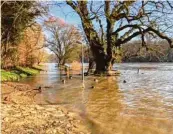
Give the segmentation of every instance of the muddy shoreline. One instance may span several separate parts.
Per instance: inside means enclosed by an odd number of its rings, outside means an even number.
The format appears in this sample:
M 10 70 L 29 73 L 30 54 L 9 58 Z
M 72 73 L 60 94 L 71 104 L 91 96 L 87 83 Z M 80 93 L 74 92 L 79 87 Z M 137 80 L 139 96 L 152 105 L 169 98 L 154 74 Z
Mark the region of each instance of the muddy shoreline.
M 2 123 L 2 134 L 14 134 L 18 133 L 23 134 L 29 134 L 27 133 L 34 134 L 68 134 L 88 134 L 90 133 L 88 129 L 85 125 L 84 122 L 80 116 L 59 105 L 46 104 L 42 105 L 38 104 L 35 100 L 35 96 L 39 94 L 39 90 L 32 90 L 35 88 L 26 84 L 22 84 L 13 82 L 5 82 L 1 84 L 1 100 L 2 104 L 1 105 L 1 109 L 2 117 L 1 115 Z

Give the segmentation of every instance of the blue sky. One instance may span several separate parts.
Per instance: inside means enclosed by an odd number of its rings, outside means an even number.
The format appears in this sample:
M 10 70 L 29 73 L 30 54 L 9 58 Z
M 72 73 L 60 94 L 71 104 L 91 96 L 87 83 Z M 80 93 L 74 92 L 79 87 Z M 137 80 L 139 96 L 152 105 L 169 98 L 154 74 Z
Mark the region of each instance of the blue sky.
M 71 7 L 65 4 L 66 3 L 61 1 L 57 2 L 56 3 L 59 4 L 63 4 L 60 6 L 56 5 L 55 3 L 56 2 L 52 2 L 48 1 L 50 2 L 43 2 L 41 3 L 47 6 L 49 6 L 49 10 L 48 15 L 37 18 L 36 20 L 39 24 L 43 25 L 45 20 L 49 20 L 47 19 L 52 16 L 58 18 L 63 19 L 66 23 L 74 25 L 77 27 L 80 25 L 81 25 L 81 21 L 80 18 Z
M 67 23 L 72 24 L 76 26 L 80 24 L 81 24 L 80 19 L 79 17 L 71 7 L 67 5 L 64 4 L 59 7 L 58 5 L 56 5 L 50 6 L 50 15 L 64 19 Z

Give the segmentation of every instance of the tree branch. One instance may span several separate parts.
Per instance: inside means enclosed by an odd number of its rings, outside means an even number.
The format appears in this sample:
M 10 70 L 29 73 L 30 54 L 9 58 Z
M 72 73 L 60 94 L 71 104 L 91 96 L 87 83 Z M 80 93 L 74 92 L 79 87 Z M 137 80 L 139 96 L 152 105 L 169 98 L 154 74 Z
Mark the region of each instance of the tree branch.
M 142 31 L 143 35 L 144 33 L 153 32 L 154 33 L 161 38 L 167 40 L 167 41 L 172 49 L 173 47 L 172 40 L 168 37 L 165 35 L 161 33 L 157 30 L 151 27 L 149 27 Z M 123 40 L 121 39 L 117 39 L 119 40 L 115 43 L 119 44 L 123 44 L 129 41 L 135 37 L 139 35 L 141 35 L 141 31 L 137 31 L 139 32 L 136 32 L 131 35 Z

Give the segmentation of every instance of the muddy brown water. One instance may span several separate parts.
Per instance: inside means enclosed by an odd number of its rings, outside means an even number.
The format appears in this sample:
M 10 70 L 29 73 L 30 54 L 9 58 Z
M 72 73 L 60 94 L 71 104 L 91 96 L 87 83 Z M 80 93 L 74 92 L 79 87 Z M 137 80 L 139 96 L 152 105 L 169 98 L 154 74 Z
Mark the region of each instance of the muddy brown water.
M 93 134 L 173 134 L 173 63 L 132 63 L 134 64 L 128 63 L 117 64 L 113 67 L 121 72 L 121 76 L 107 77 L 95 77 L 98 79 L 98 83 L 94 83 L 94 77 L 85 77 L 85 89 L 82 88 L 82 83 L 81 76 L 75 75 L 72 80 L 68 80 L 64 75 L 60 77 L 60 73 L 54 63 L 45 64 L 45 69 L 47 69 L 47 73 L 45 70 L 36 76 L 27 78 L 20 81 L 22 83 L 26 83 L 36 87 L 40 85 L 43 87 L 48 87 L 43 89 L 42 93 L 37 95 L 36 99 L 39 104 L 57 104 L 62 105 L 73 111 L 78 113 L 85 120 L 86 124 Z M 62 79 L 66 79 L 66 83 L 64 85 L 61 81 Z M 126 83 L 123 82 L 125 79 Z M 90 87 L 94 86 L 94 88 Z

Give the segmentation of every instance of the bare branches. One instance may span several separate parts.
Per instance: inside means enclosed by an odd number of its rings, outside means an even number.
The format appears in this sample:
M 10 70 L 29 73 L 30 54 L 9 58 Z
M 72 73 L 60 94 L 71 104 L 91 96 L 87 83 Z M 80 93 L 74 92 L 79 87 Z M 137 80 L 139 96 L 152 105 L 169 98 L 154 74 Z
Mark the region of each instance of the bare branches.
M 113 31 L 112 35 L 116 35 L 117 34 L 121 31 L 127 28 L 140 28 L 140 25 L 134 24 L 127 24 L 129 25 L 125 25 L 119 28 L 114 32 Z
M 143 36 L 143 34 L 150 32 L 153 32 L 154 33 L 161 38 L 167 40 L 167 41 L 172 49 L 173 47 L 172 40 L 165 35 L 161 33 L 157 30 L 152 28 L 153 27 L 149 27 L 145 29 L 144 30 L 136 32 L 131 35 L 123 40 L 119 39 L 118 42 L 119 44 L 123 44 L 129 41 L 135 37 L 139 35 L 141 35 L 141 31 L 142 32 L 142 36 Z M 144 38 L 144 37 L 141 38 L 145 39 Z
M 57 23 L 49 23 L 51 24 L 47 24 L 46 27 L 47 32 L 49 32 L 49 37 L 47 37 L 45 46 L 50 49 L 50 50 L 56 54 L 59 64 L 65 64 L 70 57 L 72 59 L 77 57 L 77 53 L 75 55 L 71 55 L 74 53 L 75 50 L 77 52 L 78 50 L 77 46 L 78 46 L 76 42 L 82 39 L 81 38 L 79 31 L 73 26 L 71 25 L 65 25 L 63 26 Z
M 70 0 L 66 0 L 66 3 L 72 7 L 79 15 L 80 13 L 80 12 L 77 7 L 77 3 L 75 3 L 75 2 Z
M 167 0 L 168 5 L 172 8 L 170 9 L 173 10 L 173 4 L 169 2 L 171 1 Z
M 66 1 L 68 5 L 69 5 L 77 12 L 81 19 L 83 28 L 85 32 L 89 42 L 92 40 L 95 40 L 99 43 L 96 45 L 101 45 L 99 46 L 103 45 L 98 42 L 100 42 L 100 38 L 99 38 L 98 34 L 94 28 L 94 27 L 91 20 L 87 5 L 87 1 L 77 1 L 77 5 L 73 5 L 75 4 L 71 1 L 67 1 L 69 0 Z M 100 27 L 102 27 L 101 23 L 100 22 Z
M 92 5 L 93 7 L 93 1 L 91 1 L 90 8 L 91 13 L 95 16 L 89 20 L 94 19 L 96 19 L 97 22 L 99 22 L 99 24 L 101 32 L 101 41 L 103 45 L 104 43 L 104 33 L 103 26 L 101 20 L 98 15 L 98 13 L 100 9 L 102 6 L 101 6 L 96 10 L 98 11 L 94 11 Z

